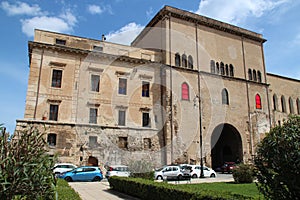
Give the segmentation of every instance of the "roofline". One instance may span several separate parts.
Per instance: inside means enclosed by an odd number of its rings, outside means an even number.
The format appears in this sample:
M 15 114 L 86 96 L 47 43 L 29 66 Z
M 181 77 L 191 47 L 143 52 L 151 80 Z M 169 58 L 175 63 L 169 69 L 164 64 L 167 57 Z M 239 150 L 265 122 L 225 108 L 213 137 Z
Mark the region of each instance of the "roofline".
M 143 30 L 135 39 L 131 44 L 133 44 L 138 41 L 148 32 L 148 27 L 152 27 L 160 21 L 163 17 L 168 16 L 177 18 L 193 22 L 197 24 L 202 25 L 218 30 L 224 31 L 232 34 L 250 39 L 262 43 L 266 42 L 267 40 L 262 37 L 262 35 L 252 31 L 232 25 L 228 23 L 223 22 L 204 16 L 180 9 L 166 5 L 158 12 L 146 26 Z
M 286 79 L 292 81 L 300 82 L 300 80 L 293 78 L 288 77 L 280 75 L 269 73 L 267 73 L 267 76 L 273 76 L 279 78 Z

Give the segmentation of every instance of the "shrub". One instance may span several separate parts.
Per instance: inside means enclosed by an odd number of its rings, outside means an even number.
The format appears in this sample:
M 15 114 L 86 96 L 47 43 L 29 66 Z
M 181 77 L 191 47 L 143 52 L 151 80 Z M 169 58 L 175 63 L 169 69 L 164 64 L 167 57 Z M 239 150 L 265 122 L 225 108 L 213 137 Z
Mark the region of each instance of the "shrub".
M 128 166 L 131 173 L 131 176 L 137 178 L 141 178 L 153 180 L 154 178 L 154 170 L 153 164 L 145 160 L 130 160 Z
M 266 198 L 275 199 L 300 199 L 300 175 L 299 171 L 300 167 L 300 116 L 290 116 L 288 120 L 281 126 L 278 126 L 270 130 L 270 131 L 259 145 L 257 149 L 257 155 L 255 159 L 255 163 L 257 170 L 258 188 Z
M 235 182 L 238 183 L 252 183 L 254 178 L 254 174 L 253 167 L 251 165 L 247 164 L 239 164 L 233 171 L 233 177 Z
M 55 178 L 54 177 L 51 168 L 54 163 L 54 158 L 47 154 L 45 149 L 46 143 L 43 137 L 43 133 L 39 132 L 37 128 L 30 127 L 20 131 L 17 135 L 7 138 L 6 134 L 0 135 L 0 199 L 6 200 L 17 199 L 54 199 Z

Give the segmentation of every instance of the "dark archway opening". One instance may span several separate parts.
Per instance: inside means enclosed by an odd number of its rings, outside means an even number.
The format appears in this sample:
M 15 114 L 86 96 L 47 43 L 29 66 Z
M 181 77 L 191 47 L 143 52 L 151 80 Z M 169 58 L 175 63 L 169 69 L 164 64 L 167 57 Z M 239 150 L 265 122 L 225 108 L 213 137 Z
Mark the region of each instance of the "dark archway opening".
M 212 163 L 212 168 L 215 169 L 221 166 L 226 162 L 241 162 L 243 159 L 243 152 L 241 136 L 235 127 L 229 124 L 223 124 L 219 125 L 215 128 L 211 137 L 211 146 L 212 148 L 211 153 Z

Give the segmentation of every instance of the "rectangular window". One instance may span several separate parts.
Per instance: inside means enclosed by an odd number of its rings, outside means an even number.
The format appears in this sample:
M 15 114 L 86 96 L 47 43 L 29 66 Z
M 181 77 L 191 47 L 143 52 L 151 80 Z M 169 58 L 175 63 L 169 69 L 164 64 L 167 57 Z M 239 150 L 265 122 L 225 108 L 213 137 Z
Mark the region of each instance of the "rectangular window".
M 150 127 L 150 118 L 149 113 L 143 113 L 142 116 L 143 120 L 142 118 L 142 126 L 145 127 Z
M 92 148 L 97 146 L 97 136 L 89 136 L 89 147 L 93 147 Z
M 150 83 L 149 82 L 143 81 L 142 84 L 142 97 L 149 97 Z
M 96 124 L 97 124 L 97 113 L 98 109 L 96 108 L 90 108 L 89 123 Z
M 121 94 L 126 95 L 127 91 L 127 79 L 120 78 L 119 81 L 119 94 Z
M 50 112 L 49 120 L 52 120 L 57 121 L 58 119 L 58 107 L 60 106 L 56 105 L 50 104 L 50 110 L 49 114 Z
M 118 147 L 123 149 L 127 149 L 128 143 L 127 141 L 127 137 L 120 137 L 119 136 Z
M 56 39 L 56 44 L 61 45 L 66 45 L 66 40 L 58 39 Z
M 103 47 L 101 46 L 93 46 L 93 50 L 101 52 L 103 51 Z
M 126 113 L 127 112 L 123 110 L 119 110 L 118 113 L 118 125 L 123 126 L 125 126 Z
M 51 86 L 57 88 L 61 88 L 62 76 L 62 70 L 55 70 L 54 68 L 52 75 L 52 82 Z
M 99 92 L 100 80 L 100 76 L 98 75 L 91 75 L 91 91 L 98 92 Z
M 57 135 L 52 133 L 51 133 L 49 134 L 48 134 L 47 138 L 47 142 L 49 146 L 56 146 L 56 139 Z
M 144 141 L 144 149 L 147 150 L 151 149 L 151 139 L 149 138 L 145 138 L 143 139 Z

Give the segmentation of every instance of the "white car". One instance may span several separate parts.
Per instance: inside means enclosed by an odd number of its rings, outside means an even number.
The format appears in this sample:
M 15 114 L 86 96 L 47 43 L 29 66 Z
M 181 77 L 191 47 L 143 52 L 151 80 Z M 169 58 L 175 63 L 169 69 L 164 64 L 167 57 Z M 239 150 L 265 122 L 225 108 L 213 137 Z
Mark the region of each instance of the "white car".
M 107 167 L 107 171 L 105 177 L 108 178 L 112 176 L 127 177 L 131 176 L 130 175 L 130 172 L 128 166 L 124 165 L 111 165 Z
M 183 176 L 183 173 L 180 166 L 165 166 L 159 169 L 155 170 L 154 174 L 154 178 L 157 180 L 163 180 L 165 176 L 166 177 L 168 176 L 173 177 L 177 177 L 179 178 Z
M 186 165 L 182 167 L 183 169 L 187 170 L 187 169 L 189 170 L 189 174 L 190 174 L 192 178 L 199 178 L 201 173 L 201 166 L 199 165 Z M 216 176 L 216 172 L 212 169 L 208 167 L 204 166 L 203 167 L 203 171 L 204 177 L 211 177 L 215 178 Z
M 56 163 L 52 169 L 54 174 L 59 174 L 73 170 L 73 169 L 77 168 L 77 166 L 71 163 L 57 163 L 57 165 Z

